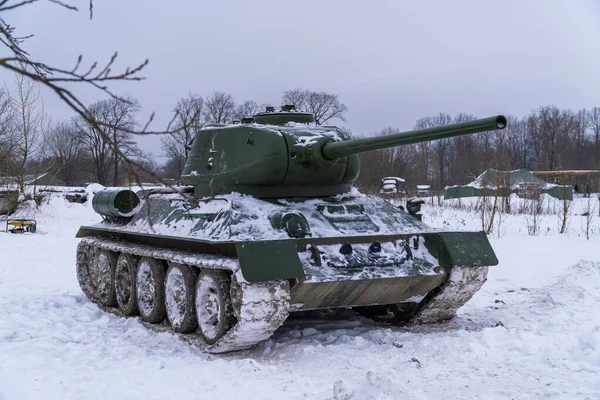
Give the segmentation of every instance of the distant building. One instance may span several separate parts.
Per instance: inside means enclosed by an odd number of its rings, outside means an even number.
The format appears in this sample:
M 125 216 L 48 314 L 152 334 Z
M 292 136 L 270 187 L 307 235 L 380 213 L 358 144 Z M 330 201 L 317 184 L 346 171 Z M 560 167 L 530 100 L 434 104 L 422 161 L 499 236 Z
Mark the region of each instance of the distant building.
M 510 171 L 500 171 L 493 169 L 489 169 L 484 172 L 472 182 L 466 185 L 446 187 L 444 199 L 449 199 L 467 197 L 505 197 L 515 194 L 522 198 L 533 199 L 538 198 L 541 193 L 545 193 L 558 199 L 562 199 L 573 200 L 573 191 L 571 186 L 566 186 L 551 184 L 534 175 L 526 169 L 522 169 Z
M 407 186 L 405 180 L 399 177 L 386 177 L 381 180 L 381 182 L 379 190 L 379 194 L 383 197 L 397 197 L 408 196 Z
M 420 197 L 427 197 L 431 195 L 431 185 L 416 185 L 417 191 L 417 196 Z
M 24 185 L 29 186 L 33 185 L 40 186 L 66 186 L 65 182 L 59 179 L 54 175 L 50 173 L 43 173 L 39 174 L 32 174 L 24 175 Z M 6 177 L 0 177 L 0 184 L 7 186 L 17 185 L 18 181 L 18 178 L 14 176 L 10 176 Z
M 37 175 L 33 174 L 24 176 L 24 184 L 28 186 L 34 185 L 39 186 L 66 186 L 66 183 L 50 173 L 42 173 Z
M 600 190 L 598 185 L 600 182 L 600 170 L 557 170 L 555 171 L 531 171 L 531 173 L 538 177 L 549 180 L 553 183 L 573 186 L 575 193 L 580 194 L 585 196 L 589 196 L 591 192 L 597 192 Z

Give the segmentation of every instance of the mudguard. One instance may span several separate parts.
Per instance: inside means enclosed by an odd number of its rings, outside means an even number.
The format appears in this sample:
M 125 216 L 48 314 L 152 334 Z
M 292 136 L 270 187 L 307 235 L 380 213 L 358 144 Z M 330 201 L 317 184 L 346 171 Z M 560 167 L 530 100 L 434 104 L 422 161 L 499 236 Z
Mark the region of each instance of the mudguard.
M 455 266 L 493 266 L 498 264 L 498 260 L 485 233 L 481 232 L 444 232 L 439 234 L 439 257 L 440 265 L 447 269 L 447 270 Z

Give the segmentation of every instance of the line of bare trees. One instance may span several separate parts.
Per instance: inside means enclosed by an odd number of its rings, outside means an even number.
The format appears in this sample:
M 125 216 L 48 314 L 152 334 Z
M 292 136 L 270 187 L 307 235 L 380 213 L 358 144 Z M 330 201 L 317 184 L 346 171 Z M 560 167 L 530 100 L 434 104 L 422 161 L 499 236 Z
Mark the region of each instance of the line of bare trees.
M 25 183 L 25 173 L 28 166 L 44 149 L 45 144 L 43 138 L 48 132 L 50 125 L 49 115 L 45 112 L 43 104 L 40 99 L 39 89 L 35 83 L 20 75 L 15 75 L 15 90 L 11 92 L 5 89 L 0 89 L 0 171 L 13 172 L 12 177 L 13 181 L 22 191 Z M 6 174 L 0 174 L 6 179 Z
M 442 190 L 445 186 L 468 183 L 488 168 L 511 170 L 523 168 L 531 170 L 600 169 L 600 107 L 575 111 L 550 105 L 541 107 L 521 118 L 509 115 L 507 128 L 503 130 L 429 142 L 398 148 L 375 151 L 361 155 L 361 174 L 357 183 L 363 190 L 375 190 L 381 178 L 387 176 L 399 176 L 407 179 L 410 188 L 417 184 L 431 184 L 434 190 Z M 414 128 L 419 129 L 476 119 L 474 115 L 460 114 L 453 116 L 441 113 L 416 120 Z M 394 133 L 399 130 L 388 127 L 376 134 L 383 135 Z M 599 182 L 583 182 L 595 186 Z
M 53 124 L 50 115 L 45 109 L 40 97 L 39 84 L 21 75 L 15 75 L 15 90 L 0 89 L 0 179 L 6 184 L 16 184 L 23 193 L 27 175 L 39 176 L 48 171 L 68 185 L 79 185 L 91 181 L 109 185 L 117 185 L 122 184 L 131 167 L 122 161 L 124 157 L 138 159 L 143 163 L 150 163 L 138 148 L 130 132 L 138 125 L 136 116 L 140 108 L 138 100 L 124 96 L 124 100 L 112 98 L 96 102 L 88 106 L 88 110 L 98 124 L 92 124 L 87 120 L 79 116 Z
M 123 185 L 133 174 L 178 179 L 184 166 L 190 142 L 197 131 L 208 123 L 229 123 L 263 111 L 265 105 L 252 100 L 238 102 L 228 93 L 216 91 L 205 97 L 191 93 L 177 102 L 174 108 L 175 116 L 170 132 L 162 137 L 162 150 L 168 161 L 161 167 L 138 149 L 131 133 L 141 125 L 136 120 L 141 106 L 136 99 L 126 96 L 121 99 L 111 98 L 93 103 L 87 107 L 94 120 L 101 123 L 93 124 L 79 116 L 53 124 L 40 98 L 38 84 L 18 74 L 15 79 L 15 90 L 0 89 L 0 177 L 12 177 L 22 191 L 26 175 L 51 172 L 68 185 L 78 185 L 91 181 L 109 185 Z M 416 184 L 431 184 L 436 191 L 448 185 L 468 183 L 487 168 L 506 170 L 522 168 L 534 170 L 581 169 L 600 169 L 600 107 L 575 111 L 545 105 L 521 118 L 509 116 L 508 129 L 365 153 L 361 155 L 362 172 L 357 183 L 362 190 L 375 190 L 383 176 L 399 176 L 407 179 L 409 186 Z M 301 89 L 293 89 L 282 92 L 282 104 L 295 104 L 299 110 L 315 113 L 316 124 L 324 124 L 334 119 L 345 121 L 346 108 L 337 95 Z M 475 119 L 473 115 L 466 114 L 450 115 L 441 113 L 416 120 L 414 128 L 419 129 Z M 375 135 L 393 134 L 399 130 L 387 126 Z M 124 158 L 136 160 L 136 171 Z

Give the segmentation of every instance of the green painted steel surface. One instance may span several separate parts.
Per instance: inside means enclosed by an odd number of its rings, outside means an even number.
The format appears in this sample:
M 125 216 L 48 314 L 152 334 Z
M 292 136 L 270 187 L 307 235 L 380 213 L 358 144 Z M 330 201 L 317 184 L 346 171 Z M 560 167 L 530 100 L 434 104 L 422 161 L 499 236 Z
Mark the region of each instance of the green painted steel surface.
M 130 217 L 140 203 L 140 199 L 133 191 L 125 189 L 117 189 L 113 190 L 103 190 L 95 194 L 92 201 L 92 205 L 95 212 L 108 217 Z
M 502 129 L 506 128 L 507 120 L 503 115 L 486 118 L 471 121 L 440 126 L 426 129 L 409 131 L 386 136 L 351 140 L 346 142 L 330 143 L 325 146 L 322 150 L 323 157 L 330 160 L 341 157 L 373 150 L 424 142 L 465 135 Z
M 195 186 L 195 196 L 202 197 L 233 192 L 249 194 L 259 197 L 327 196 L 348 192 L 359 172 L 359 161 L 357 156 L 346 157 L 333 161 L 323 159 L 315 150 L 330 140 L 342 140 L 343 134 L 323 128 L 311 128 L 307 126 L 293 127 L 278 127 L 256 124 L 206 128 L 200 131 L 195 137 L 182 176 L 184 183 Z
M 498 260 L 488 239 L 484 232 L 445 232 L 440 233 L 441 249 L 442 253 L 440 258 L 440 262 L 446 269 L 456 266 L 493 266 L 498 264 Z
M 264 113 L 260 113 L 254 116 L 254 122 L 259 124 L 272 125 L 284 125 L 290 122 L 305 123 L 309 123 L 314 122 L 314 118 L 312 114 L 308 113 L 294 112 L 266 112 Z
M 239 242 L 235 243 L 236 250 L 243 276 L 248 282 L 260 282 L 274 280 L 304 278 L 305 274 L 297 252 L 295 243 L 291 240 L 285 241 L 273 241 Z

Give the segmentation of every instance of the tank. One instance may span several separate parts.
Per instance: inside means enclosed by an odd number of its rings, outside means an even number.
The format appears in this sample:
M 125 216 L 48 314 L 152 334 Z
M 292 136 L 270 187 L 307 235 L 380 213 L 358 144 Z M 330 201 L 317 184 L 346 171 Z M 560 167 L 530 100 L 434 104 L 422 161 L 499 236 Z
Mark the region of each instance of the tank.
M 421 221 L 420 201 L 409 201 L 404 209 L 377 196 L 361 194 L 353 185 L 361 167 L 357 154 L 367 151 L 505 128 L 507 118 L 499 116 L 382 137 L 352 139 L 340 128 L 314 125 L 312 114 L 297 111 L 291 106 L 284 106 L 281 111 L 268 110 L 230 125 L 207 125 L 195 134 L 181 179 L 185 186 L 145 189 L 136 193 L 124 189 L 98 192 L 92 199 L 94 210 L 104 217 L 101 223 L 78 230 L 77 276 L 84 294 L 104 310 L 122 316 L 138 316 L 149 327 L 171 330 L 215 353 L 246 349 L 266 339 L 293 313 L 323 309 L 352 308 L 365 315 L 397 324 L 419 324 L 448 320 L 484 284 L 489 267 L 499 263 L 484 232 L 452 232 L 430 227 Z

